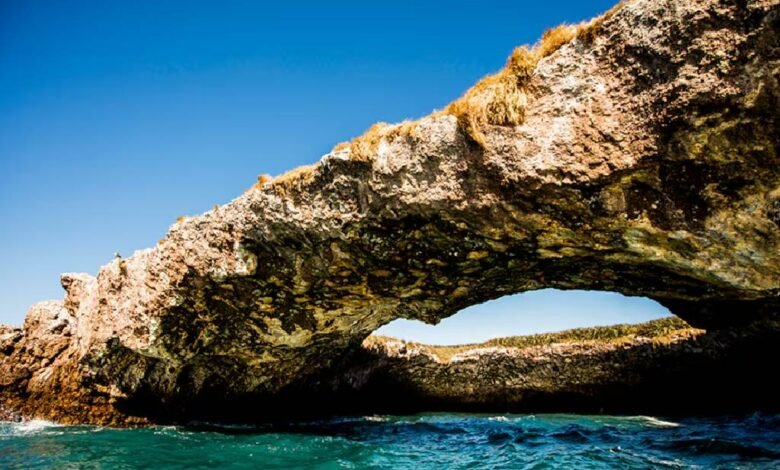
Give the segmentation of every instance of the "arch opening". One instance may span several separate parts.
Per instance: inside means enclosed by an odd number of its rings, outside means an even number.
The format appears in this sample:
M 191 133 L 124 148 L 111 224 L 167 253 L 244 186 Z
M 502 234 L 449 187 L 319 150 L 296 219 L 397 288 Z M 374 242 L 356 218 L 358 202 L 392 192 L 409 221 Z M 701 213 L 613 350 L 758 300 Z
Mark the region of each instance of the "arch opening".
M 541 289 L 517 294 L 509 295 L 466 308 L 434 325 L 417 320 L 397 319 L 375 331 L 374 335 L 385 336 L 408 341 L 432 345 L 455 345 L 480 343 L 499 338 L 554 333 L 577 328 L 604 327 L 623 324 L 637 324 L 673 316 L 669 309 L 654 300 L 644 297 L 634 297 L 608 291 Z
M 755 326 L 737 332 L 715 328 L 704 330 L 675 315 L 664 304 L 646 297 L 633 297 L 609 291 L 541 289 L 520 294 L 509 295 L 466 308 L 434 325 L 403 319 L 391 321 L 364 340 L 360 348 L 329 374 L 328 391 L 343 410 L 402 413 L 425 410 L 502 412 L 657 413 L 675 414 L 740 412 L 751 409 L 776 407 L 777 386 L 765 375 L 762 365 L 750 360 L 772 350 L 777 335 Z

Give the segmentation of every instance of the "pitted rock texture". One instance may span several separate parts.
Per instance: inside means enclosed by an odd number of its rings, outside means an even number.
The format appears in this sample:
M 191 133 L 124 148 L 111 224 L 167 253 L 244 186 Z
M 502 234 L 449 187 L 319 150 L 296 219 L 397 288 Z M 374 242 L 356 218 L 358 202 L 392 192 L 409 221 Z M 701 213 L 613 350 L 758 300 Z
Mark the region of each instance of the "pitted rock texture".
M 29 415 L 75 421 L 118 422 L 147 408 L 185 407 L 187 403 L 226 402 L 238 397 L 270 397 L 299 380 L 327 369 L 378 327 L 398 317 L 435 322 L 473 304 L 506 295 L 545 287 L 607 290 L 656 299 L 691 324 L 710 330 L 737 329 L 758 323 L 775 330 L 780 299 L 780 162 L 778 140 L 780 2 L 776 0 L 633 0 L 606 17 L 591 39 L 577 38 L 541 60 L 527 84 L 526 120 L 518 126 L 484 125 L 484 146 L 471 140 L 455 117 L 441 112 L 419 121 L 412 132 L 387 134 L 373 150 L 372 158 L 353 158 L 348 149 L 331 152 L 313 166 L 262 184 L 213 211 L 177 222 L 157 246 L 105 265 L 97 275 L 63 274 L 64 303 L 46 307 L 48 320 L 0 332 L 4 355 L 0 367 L 0 395 Z M 79 402 L 95 409 L 74 417 L 64 410 Z
M 736 413 L 778 408 L 777 398 L 780 388 L 767 369 L 767 362 L 756 359 L 770 355 L 778 339 L 777 332 L 745 329 L 708 332 L 692 328 L 675 317 L 633 326 L 597 327 L 545 335 L 504 338 L 481 344 L 458 346 L 429 346 L 391 338 L 370 336 L 359 350 L 345 358 L 341 365 L 297 389 L 297 402 L 314 391 L 321 401 L 335 403 L 342 412 L 365 413 L 410 413 L 430 410 L 509 412 L 565 412 L 659 414 Z

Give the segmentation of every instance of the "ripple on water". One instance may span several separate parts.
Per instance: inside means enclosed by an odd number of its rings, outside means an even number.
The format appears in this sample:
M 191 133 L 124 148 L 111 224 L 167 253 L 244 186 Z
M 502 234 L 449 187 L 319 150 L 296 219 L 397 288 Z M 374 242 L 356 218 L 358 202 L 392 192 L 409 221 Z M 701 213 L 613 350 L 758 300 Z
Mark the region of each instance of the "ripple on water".
M 743 417 L 670 420 L 648 416 L 625 417 L 559 415 L 480 415 L 435 413 L 410 416 L 370 416 L 259 426 L 228 426 L 206 423 L 194 423 L 190 426 L 122 430 L 83 426 L 61 426 L 44 421 L 0 424 L 0 468 L 191 468 L 302 468 L 570 468 L 675 468 L 723 466 L 767 467 L 780 466 L 780 416 L 756 414 Z

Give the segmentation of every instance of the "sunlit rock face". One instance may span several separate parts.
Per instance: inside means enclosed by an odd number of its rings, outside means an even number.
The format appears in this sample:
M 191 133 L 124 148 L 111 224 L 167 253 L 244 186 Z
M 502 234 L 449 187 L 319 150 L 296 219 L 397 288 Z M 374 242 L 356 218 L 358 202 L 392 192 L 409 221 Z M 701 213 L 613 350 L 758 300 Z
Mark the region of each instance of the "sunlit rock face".
M 70 421 L 118 423 L 144 419 L 150 408 L 188 416 L 188 403 L 227 402 L 236 397 L 270 397 L 302 378 L 324 371 L 378 327 L 398 317 L 435 322 L 468 306 L 508 294 L 543 288 L 607 290 L 653 298 L 695 326 L 711 330 L 738 329 L 759 322 L 766 331 L 776 328 L 780 289 L 780 159 L 778 147 L 779 1 L 632 0 L 605 19 L 591 39 L 577 38 L 540 61 L 528 83 L 524 123 L 516 126 L 484 125 L 484 143 L 473 141 L 456 117 L 441 112 L 419 121 L 411 132 L 388 133 L 372 147 L 370 158 L 354 158 L 349 149 L 333 151 L 311 167 L 259 185 L 213 211 L 177 222 L 157 246 L 103 266 L 97 276 L 64 274 L 65 302 L 47 307 L 49 325 L 0 330 L 0 389 L 6 405 L 24 414 Z M 264 399 L 254 401 L 262 414 Z

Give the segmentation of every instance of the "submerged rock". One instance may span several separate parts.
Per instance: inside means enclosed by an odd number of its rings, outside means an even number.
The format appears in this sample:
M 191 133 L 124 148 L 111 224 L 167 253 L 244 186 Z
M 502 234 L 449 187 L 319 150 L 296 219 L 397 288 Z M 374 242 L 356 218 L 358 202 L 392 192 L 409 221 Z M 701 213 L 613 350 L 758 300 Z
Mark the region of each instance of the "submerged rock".
M 33 306 L 23 329 L 0 330 L 0 393 L 5 407 L 32 416 L 75 422 L 128 423 L 194 416 L 203 407 L 249 400 L 256 415 L 271 414 L 275 398 L 340 364 L 372 331 L 395 318 L 412 318 L 434 323 L 470 305 L 505 295 L 546 287 L 607 290 L 653 298 L 696 327 L 713 332 L 776 332 L 780 289 L 780 163 L 778 152 L 779 1 L 775 0 L 630 0 L 594 22 L 548 35 L 538 49 L 515 52 L 504 71 L 485 80 L 445 110 L 410 124 L 374 126 L 366 135 L 336 149 L 317 163 L 274 179 L 260 178 L 258 185 L 227 204 L 203 215 L 179 220 L 157 246 L 103 266 L 95 278 L 86 274 L 63 274 L 64 301 Z

